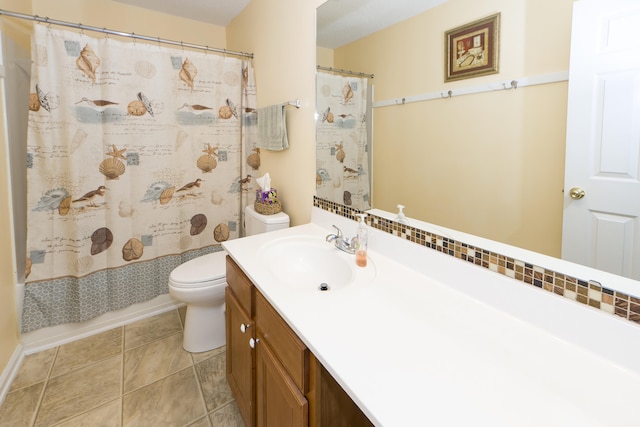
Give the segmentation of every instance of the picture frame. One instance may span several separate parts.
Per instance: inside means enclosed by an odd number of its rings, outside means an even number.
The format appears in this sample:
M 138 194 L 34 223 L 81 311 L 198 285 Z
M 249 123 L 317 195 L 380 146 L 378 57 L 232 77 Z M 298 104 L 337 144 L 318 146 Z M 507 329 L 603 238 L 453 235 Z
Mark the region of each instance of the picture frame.
M 500 13 L 498 13 L 450 30 L 445 32 L 445 82 L 453 81 L 498 73 L 499 69 L 499 41 Z

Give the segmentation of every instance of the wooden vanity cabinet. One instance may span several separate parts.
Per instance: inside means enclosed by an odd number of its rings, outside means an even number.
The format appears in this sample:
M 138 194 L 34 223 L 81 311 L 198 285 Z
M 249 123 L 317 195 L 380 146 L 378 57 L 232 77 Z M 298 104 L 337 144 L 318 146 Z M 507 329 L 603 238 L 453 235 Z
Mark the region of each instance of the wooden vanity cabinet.
M 360 410 L 318 361 L 290 327 L 252 283 L 231 258 L 227 256 L 226 322 L 227 342 L 227 379 L 247 427 L 289 427 L 324 426 L 338 427 L 373 426 Z
M 228 382 L 246 426 L 255 426 L 255 385 L 254 376 L 255 364 L 253 352 L 249 342 L 254 336 L 256 327 L 253 320 L 254 312 L 254 295 L 255 291 L 253 285 L 235 263 L 227 256 L 226 274 L 228 286 L 225 291 L 226 315 L 226 370 Z
M 310 397 L 312 412 L 309 416 L 312 420 L 311 426 L 316 427 L 371 427 L 375 426 L 371 422 L 355 403 L 317 359 L 312 356 L 311 371 L 311 380 L 313 393 L 313 397 Z
M 308 426 L 308 402 L 305 395 L 308 391 L 309 377 L 309 350 L 261 294 L 256 291 L 256 310 L 255 317 L 258 341 L 256 345 L 256 419 L 258 427 Z

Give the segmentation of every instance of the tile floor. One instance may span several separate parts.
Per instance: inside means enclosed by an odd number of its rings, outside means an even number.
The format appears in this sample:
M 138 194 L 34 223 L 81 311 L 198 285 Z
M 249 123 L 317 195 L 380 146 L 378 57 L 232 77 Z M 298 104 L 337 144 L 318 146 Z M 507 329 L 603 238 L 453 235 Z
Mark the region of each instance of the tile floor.
M 144 426 L 245 427 L 226 381 L 225 347 L 202 353 L 188 353 L 182 349 L 182 335 L 184 319 L 184 308 L 152 317 L 26 357 L 0 410 L 0 427 L 41 426 L 115 426 Z

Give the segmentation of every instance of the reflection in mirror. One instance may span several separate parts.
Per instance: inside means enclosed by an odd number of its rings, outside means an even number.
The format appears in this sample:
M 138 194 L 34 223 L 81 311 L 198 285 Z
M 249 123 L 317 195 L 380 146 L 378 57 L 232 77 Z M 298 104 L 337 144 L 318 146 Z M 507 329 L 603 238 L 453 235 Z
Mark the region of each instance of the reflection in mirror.
M 439 1 L 405 19 L 395 23 L 386 22 L 369 34 L 348 35 L 344 43 L 340 42 L 340 24 L 352 29 L 375 22 L 368 15 L 355 24 L 347 19 L 354 16 L 354 2 L 367 12 L 364 0 L 329 0 L 318 9 L 318 65 L 375 73 L 375 84 L 372 162 L 372 207 L 395 213 L 397 204 L 403 204 L 408 217 L 555 257 L 561 257 L 563 209 L 569 201 L 564 192 L 565 146 L 567 127 L 568 81 L 524 87 L 507 83 L 532 77 L 568 71 L 573 0 L 499 0 L 488 5 L 471 0 Z M 501 12 L 499 74 L 445 83 L 444 35 L 446 31 L 493 14 Z M 405 104 L 396 101 L 426 93 L 443 93 L 443 98 Z M 457 95 L 475 87 L 494 88 L 472 95 Z M 349 14 L 345 16 L 335 13 L 337 3 Z
M 316 76 L 316 102 L 318 109 L 316 132 L 316 196 L 364 211 L 371 208 L 370 199 L 370 154 L 371 102 L 371 91 L 368 85 L 367 77 L 361 77 L 331 70 L 319 70 Z

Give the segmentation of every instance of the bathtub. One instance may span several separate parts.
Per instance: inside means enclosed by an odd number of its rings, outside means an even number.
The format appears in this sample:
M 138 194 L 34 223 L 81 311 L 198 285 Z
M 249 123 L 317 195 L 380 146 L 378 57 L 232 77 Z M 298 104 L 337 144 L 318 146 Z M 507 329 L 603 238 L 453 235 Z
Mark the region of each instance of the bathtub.
M 168 294 L 162 294 L 151 300 L 129 306 L 120 310 L 109 312 L 90 320 L 80 323 L 69 323 L 44 328 L 27 333 L 21 335 L 21 343 L 26 355 L 34 353 L 61 345 L 124 325 L 149 317 L 179 308 L 184 304 L 174 299 Z M 21 291 L 24 293 L 24 284 Z
M 15 292 L 17 320 L 18 324 L 18 330 L 21 330 L 22 326 L 22 314 L 24 298 L 24 293 L 25 285 L 24 280 L 17 282 Z

